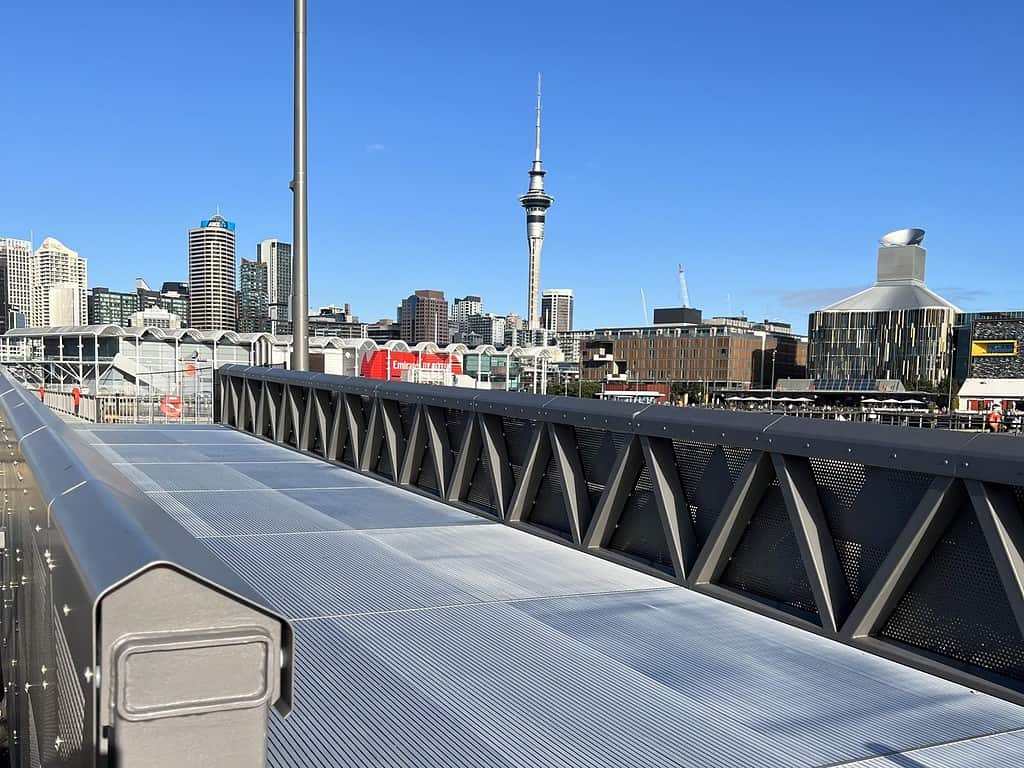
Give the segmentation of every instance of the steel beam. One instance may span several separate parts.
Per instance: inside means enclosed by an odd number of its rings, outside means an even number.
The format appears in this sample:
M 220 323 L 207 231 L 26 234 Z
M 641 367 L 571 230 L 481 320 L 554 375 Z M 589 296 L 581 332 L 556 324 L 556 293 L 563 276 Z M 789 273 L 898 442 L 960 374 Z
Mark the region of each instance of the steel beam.
M 535 423 L 520 481 L 514 492 L 507 518 L 509 522 L 520 523 L 527 521 L 540 485 L 541 480 L 551 456 L 551 447 L 545 423 Z
M 654 495 L 676 577 L 681 580 L 686 578 L 699 555 L 699 548 L 685 492 L 679 477 L 671 441 L 643 436 L 640 440 L 645 462 L 649 470 L 654 488 Z
M 809 461 L 804 458 L 773 454 L 772 458 L 774 470 L 779 481 L 786 507 L 823 628 L 829 633 L 837 633 L 850 610 L 852 599 L 819 498 Z
M 502 421 L 500 417 L 488 414 L 481 414 L 477 417 L 479 421 L 479 433 L 482 443 L 482 449 L 488 461 L 490 480 L 499 518 L 503 519 L 507 516 L 514 491 L 514 478 L 509 461 L 507 446 L 504 438 Z
M 1024 520 L 1011 488 L 967 480 L 966 487 L 972 506 L 977 516 L 1011 608 L 1022 636 L 1024 636 Z
M 568 516 L 571 536 L 574 543 L 581 544 L 591 516 L 590 501 L 587 485 L 576 444 L 576 438 L 573 428 L 565 425 L 548 423 L 547 427 L 549 440 L 554 458 L 559 468 L 562 479 L 563 498 Z
M 618 453 L 614 464 L 605 484 L 602 494 L 583 541 L 584 546 L 589 549 L 604 549 L 617 523 L 623 507 L 642 469 L 642 450 L 636 438 L 629 438 Z
M 886 621 L 940 538 L 963 504 L 964 495 L 962 482 L 951 478 L 935 478 L 855 606 L 841 629 L 841 635 L 847 638 L 864 638 L 875 634 Z
M 687 582 L 692 586 L 713 584 L 719 580 L 743 534 L 749 521 L 775 476 L 770 455 L 763 452 L 754 452 L 748 460 L 726 500 L 706 543 L 695 563 Z

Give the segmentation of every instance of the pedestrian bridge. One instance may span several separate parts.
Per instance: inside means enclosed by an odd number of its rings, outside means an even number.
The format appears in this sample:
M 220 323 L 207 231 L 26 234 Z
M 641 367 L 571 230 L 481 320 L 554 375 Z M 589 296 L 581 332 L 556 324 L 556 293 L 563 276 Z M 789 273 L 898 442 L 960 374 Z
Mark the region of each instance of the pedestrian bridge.
M 855 766 L 862 768 L 1012 765 L 1024 749 L 1024 668 L 1021 508 L 1024 452 L 1017 439 L 705 411 L 458 390 L 229 366 L 217 379 L 218 426 L 64 425 L 7 377 L 1 386 L 5 527 L 4 705 L 16 765 L 116 765 L 429 766 Z

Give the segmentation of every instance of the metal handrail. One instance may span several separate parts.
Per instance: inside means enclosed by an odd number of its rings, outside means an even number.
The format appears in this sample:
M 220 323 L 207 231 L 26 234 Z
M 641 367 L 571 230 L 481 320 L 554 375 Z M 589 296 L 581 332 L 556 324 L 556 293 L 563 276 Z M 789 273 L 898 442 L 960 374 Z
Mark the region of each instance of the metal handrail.
M 195 740 L 211 765 L 260 765 L 265 758 L 266 703 L 274 703 L 284 713 L 290 708 L 291 629 L 287 621 L 263 606 L 248 586 L 34 396 L 5 371 L 0 374 L 0 443 L 6 520 L 4 625 L 10 637 L 3 647 L 4 669 L 13 671 L 6 711 L 11 732 L 20 734 L 13 747 L 24 764 L 104 765 L 113 760 L 120 766 L 171 766 L 181 758 L 175 744 Z M 240 670 L 218 667 L 215 650 L 227 643 L 259 649 L 267 676 L 264 692 L 239 706 L 230 689 Z M 147 659 L 189 658 L 190 665 L 132 662 L 155 650 L 163 652 Z M 226 727 L 213 738 L 203 730 L 209 717 L 221 717 Z M 204 676 L 202 701 L 194 698 L 196 673 Z M 253 746 L 239 750 L 240 739 L 248 739 Z M 149 703 L 141 710 L 135 705 L 140 696 Z
M 1024 703 L 1024 441 L 1008 436 L 796 418 L 776 414 L 665 407 L 412 384 L 242 366 L 225 366 L 216 374 L 214 420 L 634 568 L 876 654 Z

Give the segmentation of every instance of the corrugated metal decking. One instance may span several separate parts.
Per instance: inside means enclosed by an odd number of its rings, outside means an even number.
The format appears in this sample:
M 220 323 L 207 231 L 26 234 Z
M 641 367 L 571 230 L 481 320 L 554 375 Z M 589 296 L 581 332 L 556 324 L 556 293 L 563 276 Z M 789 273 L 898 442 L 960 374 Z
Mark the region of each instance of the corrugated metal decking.
M 750 766 L 965 767 L 1015 764 L 1024 746 L 1024 710 L 1010 704 L 535 537 L 220 427 L 92 427 L 86 436 L 173 517 L 248 581 L 267 601 L 297 622 L 296 709 L 287 721 L 272 717 L 270 764 L 276 766 Z

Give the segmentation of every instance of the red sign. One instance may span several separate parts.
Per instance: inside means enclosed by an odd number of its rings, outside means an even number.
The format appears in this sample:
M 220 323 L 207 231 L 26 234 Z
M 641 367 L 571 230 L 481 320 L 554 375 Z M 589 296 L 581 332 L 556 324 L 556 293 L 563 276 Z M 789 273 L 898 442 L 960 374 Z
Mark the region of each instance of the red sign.
M 187 363 L 184 367 L 184 373 L 186 377 L 194 377 L 196 374 L 196 366 L 191 363 Z
M 161 398 L 160 410 L 163 415 L 168 418 L 179 418 L 182 412 L 181 403 L 181 398 L 178 396 L 170 395 Z
M 403 373 L 414 368 L 436 371 L 450 371 L 455 374 L 462 374 L 462 365 L 460 359 L 439 354 L 420 354 L 413 352 L 378 350 L 364 358 L 361 367 L 360 374 L 365 377 L 384 380 L 401 381 Z

